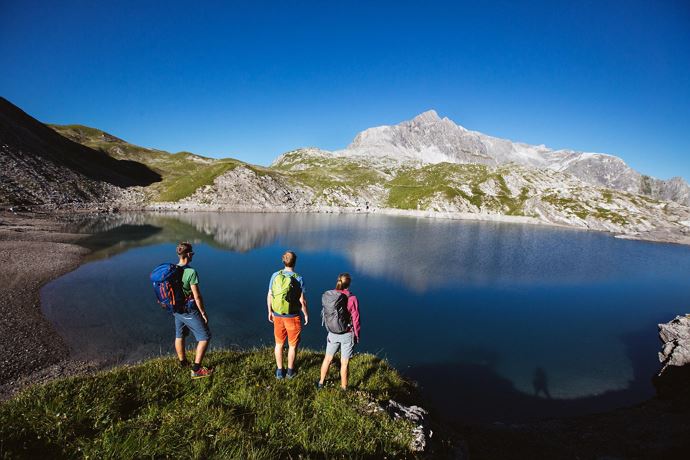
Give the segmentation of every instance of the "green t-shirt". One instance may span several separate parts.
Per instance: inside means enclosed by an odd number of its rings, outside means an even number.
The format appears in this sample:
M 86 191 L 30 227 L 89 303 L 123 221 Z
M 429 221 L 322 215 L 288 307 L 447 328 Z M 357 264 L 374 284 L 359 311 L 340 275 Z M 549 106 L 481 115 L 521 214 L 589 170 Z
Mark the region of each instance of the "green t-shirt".
M 191 285 L 199 284 L 198 274 L 197 274 L 196 270 L 189 266 L 185 266 L 183 273 L 182 280 L 182 284 L 183 292 L 186 297 L 191 297 L 192 295 Z

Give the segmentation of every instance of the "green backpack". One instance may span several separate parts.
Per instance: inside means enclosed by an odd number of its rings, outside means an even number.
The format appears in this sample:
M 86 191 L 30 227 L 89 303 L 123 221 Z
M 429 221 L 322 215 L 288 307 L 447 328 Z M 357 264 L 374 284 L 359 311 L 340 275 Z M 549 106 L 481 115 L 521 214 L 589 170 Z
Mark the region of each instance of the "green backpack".
M 272 304 L 272 309 L 275 313 L 282 314 L 294 314 L 299 313 L 301 304 L 299 300 L 302 293 L 302 288 L 297 278 L 297 274 L 293 272 L 284 272 L 280 270 L 274 279 L 271 286 Z

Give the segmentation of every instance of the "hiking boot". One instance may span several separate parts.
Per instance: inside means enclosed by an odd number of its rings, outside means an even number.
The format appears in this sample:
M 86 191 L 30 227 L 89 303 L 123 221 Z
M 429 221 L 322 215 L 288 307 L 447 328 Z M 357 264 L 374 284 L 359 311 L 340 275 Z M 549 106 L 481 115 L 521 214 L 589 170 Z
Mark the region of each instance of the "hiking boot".
M 197 371 L 191 370 L 191 378 L 193 379 L 197 379 L 209 377 L 213 374 L 213 368 L 200 367 Z
M 281 380 L 285 377 L 285 371 L 282 369 L 276 369 L 275 375 L 276 379 Z
M 287 371 L 286 377 L 287 379 L 291 379 L 295 377 L 296 375 L 296 371 L 295 373 L 294 369 L 288 368 Z

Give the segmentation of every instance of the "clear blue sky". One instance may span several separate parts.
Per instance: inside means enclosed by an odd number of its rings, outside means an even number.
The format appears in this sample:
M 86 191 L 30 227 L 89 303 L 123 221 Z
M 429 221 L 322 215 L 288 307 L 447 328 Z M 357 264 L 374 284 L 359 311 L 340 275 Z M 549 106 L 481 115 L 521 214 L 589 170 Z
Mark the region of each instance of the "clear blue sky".
M 100 128 L 134 143 L 175 152 L 185 150 L 213 157 L 232 157 L 265 165 L 282 152 L 305 145 L 337 150 L 346 146 L 359 131 L 372 126 L 398 123 L 430 108 L 468 128 L 517 141 L 619 155 L 637 170 L 662 178 L 680 175 L 690 180 L 690 3 L 686 0 L 640 1 L 446 2 L 424 1 L 366 2 L 247 1 L 227 2 L 130 2 L 0 0 L 0 94 L 43 122 L 65 124 L 78 123 Z

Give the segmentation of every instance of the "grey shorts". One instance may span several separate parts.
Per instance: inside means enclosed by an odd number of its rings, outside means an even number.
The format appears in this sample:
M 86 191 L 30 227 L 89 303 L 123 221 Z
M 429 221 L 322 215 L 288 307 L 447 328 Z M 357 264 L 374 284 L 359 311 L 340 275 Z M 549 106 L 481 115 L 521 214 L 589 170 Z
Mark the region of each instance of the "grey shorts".
M 336 334 L 329 332 L 327 338 L 326 355 L 334 355 L 340 348 L 341 355 L 341 359 L 350 359 L 353 353 L 355 344 L 353 332 L 350 332 L 342 334 Z

